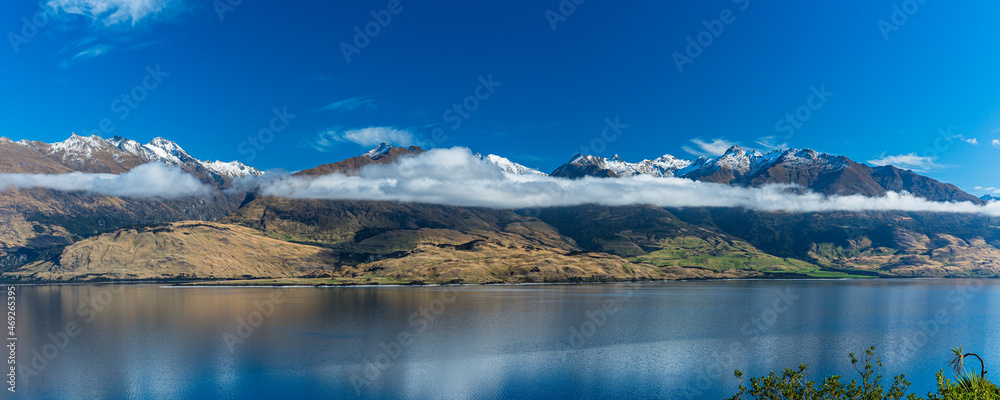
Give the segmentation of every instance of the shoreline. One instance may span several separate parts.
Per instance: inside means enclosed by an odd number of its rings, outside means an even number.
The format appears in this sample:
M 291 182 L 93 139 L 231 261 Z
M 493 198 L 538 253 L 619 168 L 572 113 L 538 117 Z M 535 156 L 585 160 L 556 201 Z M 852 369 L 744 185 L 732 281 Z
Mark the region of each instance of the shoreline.
M 679 282 L 778 281 L 911 281 L 988 280 L 1000 280 L 1000 277 L 952 277 L 875 277 L 857 278 L 786 277 L 720 278 L 660 279 L 608 281 L 569 281 L 535 282 L 431 283 L 342 283 L 338 284 L 322 283 L 311 284 L 300 282 L 262 282 L 280 279 L 303 279 L 301 278 L 260 278 L 260 283 L 247 282 L 248 280 L 209 280 L 199 279 L 193 280 L 161 279 L 139 280 L 50 281 L 34 281 L 0 280 L 0 284 L 23 286 L 99 285 L 158 285 L 163 288 L 234 288 L 257 287 L 286 288 L 366 288 L 389 287 L 444 287 L 467 286 L 530 286 L 577 285 L 637 284 Z

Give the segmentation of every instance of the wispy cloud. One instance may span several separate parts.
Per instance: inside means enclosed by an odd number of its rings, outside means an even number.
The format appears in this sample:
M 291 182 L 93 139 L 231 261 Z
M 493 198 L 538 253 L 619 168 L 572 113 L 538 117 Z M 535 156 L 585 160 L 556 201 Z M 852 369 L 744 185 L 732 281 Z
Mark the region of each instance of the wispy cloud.
M 967 139 L 963 139 L 963 140 L 972 145 L 978 145 L 978 139 L 976 138 L 965 138 Z
M 185 0 L 49 0 L 45 5 L 65 15 L 77 15 L 91 20 L 95 23 L 106 27 L 123 26 L 135 26 L 145 21 L 153 19 L 165 14 L 179 11 Z
M 926 172 L 935 169 L 943 168 L 943 166 L 936 163 L 936 157 L 931 157 L 919 156 L 915 153 L 895 155 L 883 155 L 877 159 L 869 160 L 868 163 L 877 166 L 891 165 L 905 169 L 910 169 L 919 172 Z
M 43 188 L 62 191 L 80 191 L 105 195 L 127 197 L 155 197 L 176 198 L 211 194 L 211 188 L 180 168 L 159 163 L 143 164 L 121 175 L 109 174 L 96 174 L 76 172 L 64 174 L 0 174 L 0 191 L 5 190 L 9 187 L 22 188 Z
M 764 150 L 786 150 L 790 148 L 787 142 L 780 142 L 780 138 L 776 136 L 767 136 L 756 139 L 755 142 L 764 148 Z
M 992 146 L 1000 148 L 1000 139 L 993 139 L 991 143 L 992 145 Z
M 705 141 L 700 138 L 695 138 L 690 140 L 691 143 L 695 145 L 695 147 L 687 146 L 682 146 L 683 150 L 691 154 L 701 156 L 722 156 L 728 149 L 737 144 L 737 143 L 726 140 L 723 138 L 718 138 L 708 142 Z
M 317 134 L 309 144 L 313 148 L 322 152 L 330 151 L 339 144 L 350 143 L 368 147 L 375 146 L 382 143 L 387 143 L 399 146 L 408 146 L 419 144 L 418 138 L 410 131 L 387 127 L 370 127 L 361 129 L 344 131 L 332 130 L 328 130 Z
M 363 97 L 355 97 L 334 102 L 315 110 L 315 112 L 332 111 L 349 111 L 364 107 L 368 109 L 377 109 L 378 105 L 371 99 Z
M 628 178 L 585 178 L 576 180 L 536 175 L 515 175 L 504 172 L 495 165 L 480 159 L 464 148 L 434 149 L 416 156 L 403 158 L 390 165 L 370 165 L 361 169 L 356 177 L 337 174 L 315 177 L 287 177 L 262 185 L 263 194 L 288 198 L 374 200 L 416 202 L 462 206 L 477 206 L 499 208 L 523 208 L 593 204 L 612 205 L 649 204 L 664 207 L 741 207 L 765 211 L 808 212 L 841 211 L 924 211 L 1000 215 L 1000 203 L 980 206 L 967 202 L 934 202 L 905 193 L 890 192 L 885 197 L 847 196 L 830 196 L 809 192 L 804 193 L 792 185 L 771 185 L 759 188 L 749 188 L 677 178 L 661 178 L 642 175 Z
M 66 68 L 70 65 L 80 62 L 88 60 L 109 52 L 113 50 L 115 46 L 101 44 L 103 45 L 95 45 L 77 53 L 68 60 L 61 63 L 62 68 Z

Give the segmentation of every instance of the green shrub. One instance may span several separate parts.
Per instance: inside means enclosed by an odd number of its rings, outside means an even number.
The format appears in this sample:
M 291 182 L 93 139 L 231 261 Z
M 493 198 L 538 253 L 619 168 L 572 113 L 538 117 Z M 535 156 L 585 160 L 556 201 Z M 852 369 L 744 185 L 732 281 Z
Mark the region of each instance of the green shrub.
M 880 371 L 882 366 L 881 360 L 874 357 L 874 346 L 865 351 L 864 357 L 860 360 L 855 357 L 854 352 L 849 355 L 851 363 L 860 376 L 860 380 L 852 380 L 848 383 L 842 382 L 839 375 L 829 376 L 818 382 L 810 380 L 807 367 L 804 363 L 796 369 L 787 369 L 782 373 L 772 372 L 765 377 L 751 378 L 749 386 L 744 384 L 743 373 L 738 370 L 734 372 L 740 383 L 738 393 L 728 400 L 811 400 L 840 399 L 863 400 L 905 399 L 912 400 L 1000 400 L 1000 388 L 985 378 L 985 374 L 966 374 L 962 368 L 962 358 L 961 347 L 954 350 L 958 356 L 953 362 L 957 376 L 956 382 L 945 378 L 943 370 L 936 373 L 938 389 L 937 393 L 929 393 L 924 397 L 905 393 L 910 384 L 902 374 L 894 377 L 888 388 L 884 387 Z

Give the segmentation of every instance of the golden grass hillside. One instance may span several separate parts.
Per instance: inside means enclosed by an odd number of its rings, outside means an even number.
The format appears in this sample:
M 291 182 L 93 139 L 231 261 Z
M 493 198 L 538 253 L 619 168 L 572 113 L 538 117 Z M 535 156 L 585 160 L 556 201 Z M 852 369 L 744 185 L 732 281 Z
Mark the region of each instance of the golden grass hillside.
M 319 247 L 290 243 L 257 235 L 256 231 L 244 227 L 199 221 L 195 222 L 180 222 L 139 229 L 125 229 L 83 240 L 67 247 L 56 260 L 36 262 L 4 275 L 9 278 L 59 281 L 105 279 L 127 280 L 150 279 L 229 279 L 251 277 L 296 277 L 326 266 L 333 260 L 329 251 Z

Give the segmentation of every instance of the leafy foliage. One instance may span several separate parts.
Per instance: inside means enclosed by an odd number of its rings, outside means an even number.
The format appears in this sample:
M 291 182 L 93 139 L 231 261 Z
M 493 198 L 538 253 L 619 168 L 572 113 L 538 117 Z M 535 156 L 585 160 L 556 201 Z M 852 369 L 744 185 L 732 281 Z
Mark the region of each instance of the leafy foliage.
M 924 397 L 905 393 L 910 384 L 902 374 L 894 377 L 888 388 L 884 387 L 881 373 L 882 361 L 874 356 L 874 346 L 865 351 L 864 357 L 859 361 L 852 352 L 849 357 L 853 366 L 860 376 L 860 380 L 853 380 L 849 383 L 844 383 L 839 375 L 826 377 L 820 382 L 810 380 L 806 365 L 802 364 L 796 369 L 787 368 L 783 373 L 772 372 L 765 377 L 751 378 L 749 386 L 744 384 L 743 373 L 738 370 L 734 374 L 740 381 L 739 392 L 728 400 L 822 400 L 831 399 L 873 400 L 896 399 L 921 400 L 1000 400 L 1000 388 L 985 378 L 985 374 L 966 374 L 962 369 L 963 354 L 960 347 L 952 350 L 956 356 L 950 364 L 956 371 L 957 381 L 946 379 L 942 370 L 936 374 L 938 393 L 929 393 Z

